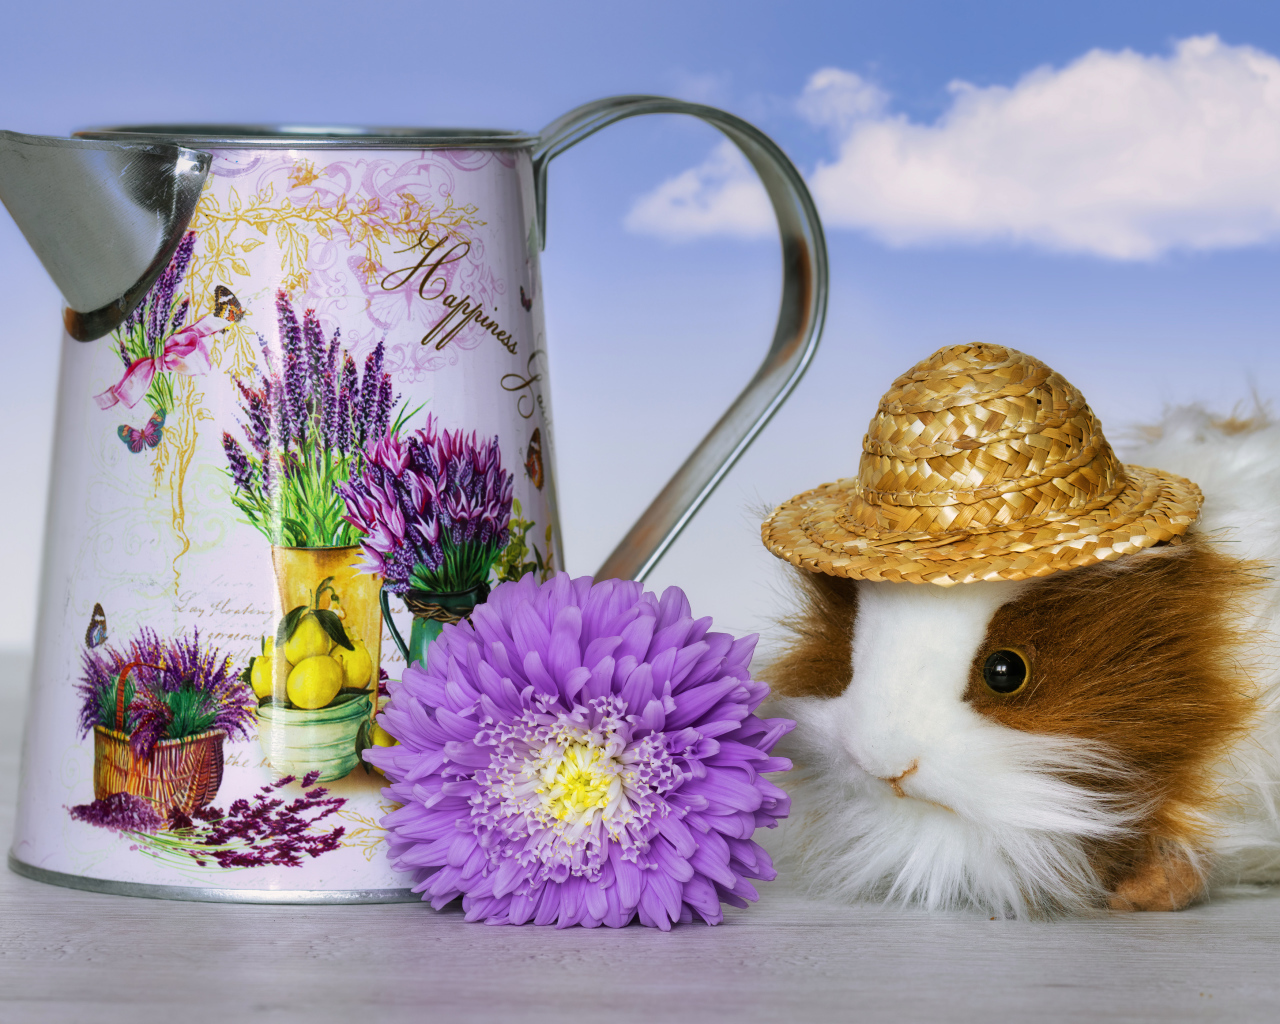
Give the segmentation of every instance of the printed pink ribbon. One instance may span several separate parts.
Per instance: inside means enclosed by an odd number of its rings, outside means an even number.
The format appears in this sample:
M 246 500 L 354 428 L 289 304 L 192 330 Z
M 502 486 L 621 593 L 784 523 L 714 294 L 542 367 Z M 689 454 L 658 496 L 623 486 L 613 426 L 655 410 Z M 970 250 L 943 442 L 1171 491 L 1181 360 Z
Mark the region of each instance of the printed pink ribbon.
M 136 361 L 128 367 L 119 383 L 94 397 L 100 409 L 108 409 L 120 402 L 131 409 L 143 398 L 157 372 L 173 372 L 191 375 L 207 373 L 211 368 L 210 355 L 203 339 L 232 325 L 230 321 L 209 314 L 172 335 L 165 343 L 162 353 L 158 358 L 147 357 Z

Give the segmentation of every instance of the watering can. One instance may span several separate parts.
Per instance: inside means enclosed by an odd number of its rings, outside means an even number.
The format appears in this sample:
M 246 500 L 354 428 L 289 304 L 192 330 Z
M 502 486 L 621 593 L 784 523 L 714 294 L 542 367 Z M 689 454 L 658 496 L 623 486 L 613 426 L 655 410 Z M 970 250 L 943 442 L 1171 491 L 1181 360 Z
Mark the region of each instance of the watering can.
M 421 657 L 441 624 L 464 618 L 493 584 L 532 572 L 547 578 L 564 564 L 557 511 L 539 254 L 546 236 L 547 167 L 557 155 L 613 122 L 644 113 L 692 113 L 725 133 L 759 174 L 777 216 L 784 258 L 781 308 L 772 344 L 754 377 L 606 560 L 598 576 L 642 579 L 794 387 L 816 350 L 827 300 L 827 257 L 816 209 L 795 167 L 759 129 L 721 110 L 659 97 L 621 96 L 578 107 L 536 135 L 494 130 L 165 125 L 86 131 L 66 140 L 0 132 L 0 197 L 66 299 L 54 458 L 32 688 L 11 868 L 41 881 L 120 894 L 215 901 L 368 902 L 417 899 L 384 855 L 382 778 L 359 757 L 367 746 L 393 742 L 376 723 L 388 676 Z M 393 625 L 401 604 L 414 616 L 407 641 Z

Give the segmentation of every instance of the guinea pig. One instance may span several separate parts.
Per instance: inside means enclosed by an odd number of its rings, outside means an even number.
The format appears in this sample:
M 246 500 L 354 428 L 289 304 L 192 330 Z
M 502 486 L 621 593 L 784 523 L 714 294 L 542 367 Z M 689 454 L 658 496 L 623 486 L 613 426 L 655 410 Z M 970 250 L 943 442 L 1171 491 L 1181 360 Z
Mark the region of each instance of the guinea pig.
M 1134 454 L 1139 465 L 1121 465 L 1080 393 L 1045 364 L 994 344 L 945 347 L 898 378 L 882 400 L 866 436 L 857 477 L 822 486 L 779 506 L 762 527 L 766 547 L 794 564 L 803 595 L 786 646 L 763 674 L 798 725 L 791 738 L 793 812 L 780 851 L 817 893 L 946 908 L 972 907 L 1003 916 L 1042 916 L 1091 910 L 1179 910 L 1219 885 L 1280 879 L 1280 716 L 1277 703 L 1277 618 L 1280 614 L 1280 427 L 1263 422 L 1217 421 L 1197 409 L 1175 411 Z

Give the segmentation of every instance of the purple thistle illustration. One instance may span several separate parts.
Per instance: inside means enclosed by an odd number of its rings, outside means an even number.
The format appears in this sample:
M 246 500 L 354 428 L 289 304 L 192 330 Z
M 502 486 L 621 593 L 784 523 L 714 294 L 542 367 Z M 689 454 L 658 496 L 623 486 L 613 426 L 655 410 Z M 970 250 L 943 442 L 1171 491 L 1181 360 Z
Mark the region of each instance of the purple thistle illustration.
M 722 919 L 721 903 L 744 907 L 758 896 L 749 880 L 776 877 L 769 855 L 751 839 L 756 827 L 773 827 L 789 810 L 789 797 L 763 774 L 789 769 L 790 762 L 769 752 L 794 722 L 755 716 L 769 688 L 749 675 L 749 663 L 757 638 L 710 632 L 710 619 L 693 619 L 685 594 L 673 586 L 659 598 L 632 581 L 575 579 L 562 573 L 543 585 L 532 576 L 499 585 L 468 621 L 444 627 L 425 669 L 416 664 L 389 685 L 392 700 L 378 720 L 400 743 L 364 752 L 392 781 L 386 795 L 403 806 L 383 819 L 395 868 L 415 872 L 415 889 L 438 910 L 459 896 L 468 921 L 623 927 L 633 920 L 663 929 L 698 918 L 712 925 Z
M 349 546 L 359 540 L 359 533 L 343 514 L 344 508 L 335 488 L 364 468 L 363 438 L 387 433 L 391 409 L 397 400 L 390 376 L 383 368 L 383 347 L 380 342 L 366 358 L 363 380 L 354 357 L 341 348 L 339 328 L 327 339 L 314 310 L 305 310 L 300 321 L 284 291 L 277 293 L 278 346 L 259 338 L 263 357 L 251 380 L 236 380 L 246 448 L 233 438 L 223 444 L 233 488 L 232 501 L 274 544 L 301 547 Z
M 385 576 L 385 588 L 401 594 L 410 588 L 437 593 L 458 593 L 485 586 L 490 569 L 508 541 L 514 478 L 502 468 L 498 437 L 481 444 L 475 432 L 439 431 L 435 417 L 429 413 L 424 427 L 403 438 L 392 432 L 366 449 L 364 470 L 338 489 L 347 508 L 347 520 L 365 534 L 361 542 L 367 570 Z

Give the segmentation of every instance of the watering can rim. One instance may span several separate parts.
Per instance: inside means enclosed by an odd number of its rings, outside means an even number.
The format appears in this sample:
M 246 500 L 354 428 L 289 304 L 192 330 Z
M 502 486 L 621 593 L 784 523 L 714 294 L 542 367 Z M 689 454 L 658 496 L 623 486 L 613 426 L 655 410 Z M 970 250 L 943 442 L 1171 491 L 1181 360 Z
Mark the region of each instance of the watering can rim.
M 125 144 L 163 144 L 195 150 L 235 149 L 455 149 L 530 149 L 537 145 L 539 137 L 522 131 L 465 127 L 410 127 L 288 124 L 233 124 L 211 123 L 134 125 L 85 129 L 72 133 L 72 139 Z

